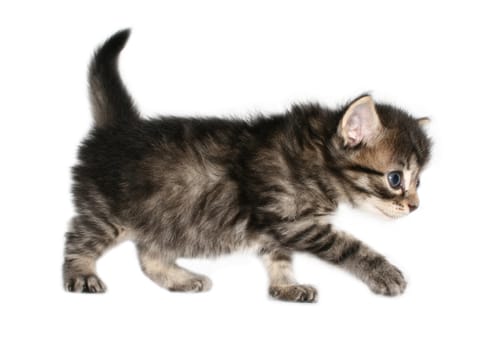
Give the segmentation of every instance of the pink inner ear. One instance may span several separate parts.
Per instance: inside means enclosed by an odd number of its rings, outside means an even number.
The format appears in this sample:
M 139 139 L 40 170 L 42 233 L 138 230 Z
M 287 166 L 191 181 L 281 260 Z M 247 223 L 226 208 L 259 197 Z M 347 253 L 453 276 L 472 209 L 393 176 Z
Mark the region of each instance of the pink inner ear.
M 348 138 L 348 144 L 352 146 L 356 145 L 362 141 L 362 135 L 361 124 L 359 115 L 355 114 L 351 115 L 348 121 L 346 126 L 347 132 L 346 134 Z
M 370 96 L 366 96 L 354 102 L 348 109 L 346 113 L 343 117 L 342 134 L 345 144 L 351 147 L 355 146 L 362 142 L 369 144 L 374 141 L 380 131 L 380 123 L 379 118 L 376 112 L 374 103 Z

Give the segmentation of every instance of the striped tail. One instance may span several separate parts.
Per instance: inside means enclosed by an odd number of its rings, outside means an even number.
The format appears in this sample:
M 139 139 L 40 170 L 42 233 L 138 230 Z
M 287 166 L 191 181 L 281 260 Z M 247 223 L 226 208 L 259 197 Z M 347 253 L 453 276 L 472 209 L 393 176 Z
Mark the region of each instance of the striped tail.
M 133 102 L 119 75 L 118 66 L 118 58 L 119 54 L 124 47 L 129 37 L 130 33 L 129 28 L 116 33 L 111 37 L 96 51 L 90 64 L 88 75 L 90 97 L 95 125 L 98 128 L 120 125 L 131 123 L 139 119 L 140 115 Z

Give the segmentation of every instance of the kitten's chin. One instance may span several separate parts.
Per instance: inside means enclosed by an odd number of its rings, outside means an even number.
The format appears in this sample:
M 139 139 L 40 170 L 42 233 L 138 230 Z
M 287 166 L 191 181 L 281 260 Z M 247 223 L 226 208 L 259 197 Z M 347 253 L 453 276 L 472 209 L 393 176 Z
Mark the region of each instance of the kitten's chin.
M 385 218 L 393 220 L 401 218 L 406 216 L 410 213 L 406 212 L 400 211 L 388 211 L 382 207 L 378 206 L 379 205 L 374 205 L 374 207 L 378 210 L 379 214 L 382 214 Z
M 356 206 L 364 211 L 374 214 L 378 217 L 389 220 L 393 220 L 401 218 L 409 214 L 404 212 L 398 211 L 390 211 L 383 207 L 382 202 L 381 204 L 379 199 L 374 198 L 371 200 L 367 200 L 361 203 L 357 203 Z
M 406 216 L 406 214 L 391 214 L 386 212 L 380 208 L 377 207 L 378 211 L 382 214 L 384 218 L 393 219 L 393 220 L 398 219 L 402 217 Z

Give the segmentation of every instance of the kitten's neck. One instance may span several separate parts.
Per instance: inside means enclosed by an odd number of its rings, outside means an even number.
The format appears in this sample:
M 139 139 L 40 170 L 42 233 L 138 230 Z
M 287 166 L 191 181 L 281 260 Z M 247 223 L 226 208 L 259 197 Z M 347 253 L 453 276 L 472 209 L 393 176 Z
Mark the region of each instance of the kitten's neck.
M 301 160 L 299 167 L 303 168 L 303 164 L 309 164 L 306 168 L 305 177 L 307 183 L 319 184 L 324 194 L 335 206 L 340 202 L 346 202 L 356 207 L 356 200 L 359 190 L 346 174 L 349 169 L 355 166 L 349 156 L 349 152 L 344 146 L 337 134 L 337 129 L 343 112 L 320 107 L 318 104 L 317 105 L 296 106 L 292 109 L 293 117 L 301 120 L 295 123 L 295 140 L 290 140 L 290 144 L 300 144 L 302 139 L 303 147 L 296 147 L 294 157 Z

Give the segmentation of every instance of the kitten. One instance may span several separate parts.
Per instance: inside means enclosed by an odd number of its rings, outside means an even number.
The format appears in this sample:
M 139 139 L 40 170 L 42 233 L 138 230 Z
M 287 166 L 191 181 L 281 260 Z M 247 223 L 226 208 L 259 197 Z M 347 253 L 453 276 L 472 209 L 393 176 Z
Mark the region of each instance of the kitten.
M 313 302 L 318 298 L 314 287 L 296 282 L 292 270 L 292 252 L 297 251 L 307 252 L 350 271 L 364 282 L 376 293 L 393 296 L 402 293 L 407 285 L 402 273 L 383 256 L 358 240 L 330 224 L 330 215 L 343 200 L 356 207 L 367 206 L 390 218 L 402 217 L 415 210 L 419 204 L 417 193 L 420 173 L 430 158 L 430 141 L 421 127 L 428 118 L 414 119 L 400 109 L 384 104 L 375 104 L 370 95 L 360 96 L 344 107 L 334 110 L 312 104 L 295 106 L 283 114 L 246 120 L 164 117 L 157 119 L 142 119 L 119 76 L 117 65 L 118 56 L 130 34 L 125 29 L 111 37 L 96 52 L 89 70 L 90 94 L 95 125 L 79 149 L 78 164 L 73 167 L 73 195 L 77 213 L 66 236 L 63 272 L 65 290 L 76 292 L 99 293 L 107 289 L 96 273 L 96 261 L 105 251 L 125 240 L 131 240 L 136 244 L 141 267 L 145 274 L 160 286 L 172 291 L 206 292 L 212 284 L 208 277 L 188 271 L 175 263 L 178 257 L 216 256 L 247 247 L 255 247 L 265 263 L 270 279 L 269 293 L 274 298 L 290 301 Z

